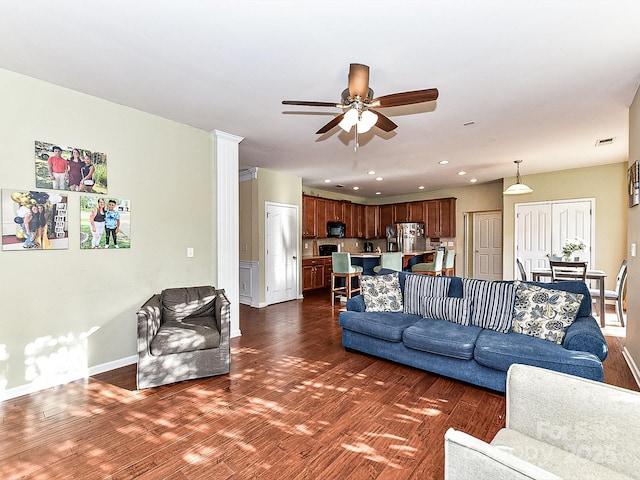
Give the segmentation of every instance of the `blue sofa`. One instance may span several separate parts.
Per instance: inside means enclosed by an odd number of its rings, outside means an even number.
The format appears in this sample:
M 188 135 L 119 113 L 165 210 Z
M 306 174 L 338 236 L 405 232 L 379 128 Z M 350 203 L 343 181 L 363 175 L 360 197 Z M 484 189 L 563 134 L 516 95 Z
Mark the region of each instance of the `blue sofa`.
M 346 310 L 340 313 L 339 324 L 342 328 L 342 344 L 346 349 L 357 351 L 501 392 L 505 392 L 507 370 L 514 363 L 531 365 L 603 382 L 603 363 L 608 353 L 606 341 L 596 321 L 591 315 L 591 299 L 588 288 L 584 282 L 570 281 L 551 284 L 547 283 L 527 282 L 547 289 L 555 289 L 584 295 L 574 322 L 567 328 L 561 344 L 511 331 L 504 333 L 472 325 L 467 326 L 440 319 L 427 318 L 414 314 L 384 311 L 367 312 L 363 294 L 347 300 Z M 451 281 L 448 293 L 449 297 L 463 298 L 463 280 L 458 277 L 449 277 Z M 399 272 L 398 277 L 403 297 L 406 279 L 411 273 Z M 379 274 L 392 273 L 383 269 Z

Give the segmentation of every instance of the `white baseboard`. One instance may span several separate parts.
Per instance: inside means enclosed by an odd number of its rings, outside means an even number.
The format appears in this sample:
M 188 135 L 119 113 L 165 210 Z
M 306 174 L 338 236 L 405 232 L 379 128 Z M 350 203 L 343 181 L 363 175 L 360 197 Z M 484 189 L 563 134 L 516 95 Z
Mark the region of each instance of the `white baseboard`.
M 622 354 L 626 361 L 638 386 L 640 387 L 640 371 L 633 358 L 629 352 L 626 347 L 623 347 Z
M 128 357 L 87 368 L 84 375 L 78 375 L 66 377 L 63 380 L 57 379 L 49 383 L 43 383 L 36 385 L 32 384 L 28 384 L 1 391 L 0 392 L 0 401 L 8 400 L 14 398 L 61 385 L 82 379 L 85 379 L 91 376 L 125 366 L 137 363 L 137 355 L 133 355 Z

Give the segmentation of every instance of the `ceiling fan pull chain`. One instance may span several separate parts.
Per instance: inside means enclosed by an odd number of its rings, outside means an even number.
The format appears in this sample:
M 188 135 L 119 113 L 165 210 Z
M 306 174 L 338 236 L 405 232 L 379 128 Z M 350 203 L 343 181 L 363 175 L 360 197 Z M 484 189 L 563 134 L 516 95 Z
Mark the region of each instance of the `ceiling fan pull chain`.
M 359 148 L 358 135 L 358 126 L 356 123 L 355 128 L 355 143 L 354 152 L 357 152 L 358 146 Z

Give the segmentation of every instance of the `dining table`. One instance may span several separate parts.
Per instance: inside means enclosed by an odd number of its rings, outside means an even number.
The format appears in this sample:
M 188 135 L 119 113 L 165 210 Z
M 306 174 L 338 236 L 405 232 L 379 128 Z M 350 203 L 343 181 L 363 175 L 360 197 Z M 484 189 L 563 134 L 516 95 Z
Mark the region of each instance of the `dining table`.
M 586 275 L 586 279 L 591 280 L 596 280 L 599 291 L 599 315 L 601 327 L 605 327 L 605 281 L 607 274 L 602 270 L 597 270 L 587 270 Z M 533 281 L 539 281 L 543 278 L 551 277 L 551 268 L 533 268 L 531 271 Z M 581 276 L 576 278 L 576 280 L 582 280 Z

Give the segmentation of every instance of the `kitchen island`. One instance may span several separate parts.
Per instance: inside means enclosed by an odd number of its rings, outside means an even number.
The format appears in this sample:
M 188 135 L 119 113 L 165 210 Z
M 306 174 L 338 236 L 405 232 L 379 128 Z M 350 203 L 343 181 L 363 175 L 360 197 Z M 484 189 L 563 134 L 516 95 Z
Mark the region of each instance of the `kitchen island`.
M 363 266 L 363 275 L 375 275 L 373 268 L 380 264 L 380 253 L 351 253 L 351 263 L 354 265 Z M 403 270 L 407 271 L 411 271 L 411 267 L 417 263 L 431 261 L 435 250 L 423 250 L 403 253 Z

